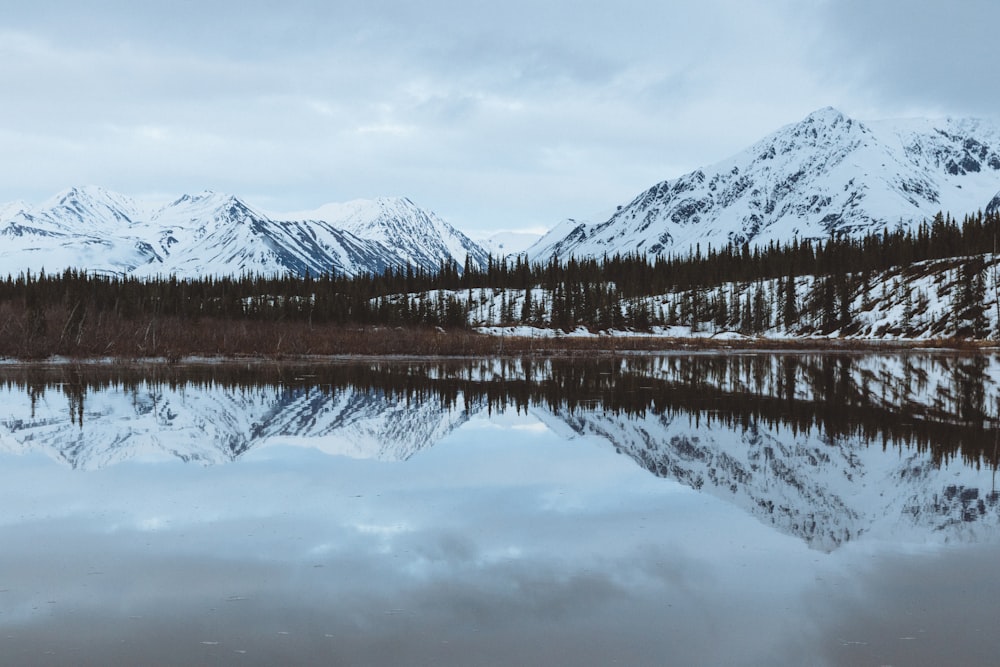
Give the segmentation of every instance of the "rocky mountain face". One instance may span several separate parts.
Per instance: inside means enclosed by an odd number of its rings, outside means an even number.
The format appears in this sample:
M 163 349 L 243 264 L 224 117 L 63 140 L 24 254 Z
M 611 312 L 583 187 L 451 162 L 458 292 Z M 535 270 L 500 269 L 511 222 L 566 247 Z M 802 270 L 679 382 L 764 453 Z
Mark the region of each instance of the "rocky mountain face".
M 685 254 L 699 246 L 702 252 L 731 243 L 758 245 L 802 239 L 824 239 L 836 234 L 860 235 L 902 225 L 912 227 L 942 211 L 958 217 L 987 208 L 1000 186 L 1000 125 L 972 119 L 919 120 L 860 122 L 828 107 L 778 131 L 723 162 L 653 185 L 602 222 L 590 223 L 569 220 L 557 226 L 527 252 L 530 258 L 544 262 L 551 257 L 600 257 L 607 253 Z
M 389 248 L 406 263 L 436 270 L 441 261 L 454 261 L 463 269 L 462 258 L 468 257 L 471 267 L 485 267 L 490 253 L 484 248 L 434 214 L 420 208 L 408 198 L 379 198 L 374 200 L 356 200 L 341 204 L 329 204 L 316 210 L 281 216 L 297 220 L 312 220 L 326 222 L 353 234 L 359 238 L 377 242 Z
M 314 275 L 330 272 L 351 275 L 413 265 L 435 272 L 442 262 L 455 262 L 461 270 L 467 260 L 474 266 L 485 265 L 487 252 L 445 222 L 406 200 L 379 200 L 325 208 L 338 216 L 293 219 L 265 214 L 233 196 L 209 192 L 183 196 L 164 206 L 150 206 L 98 187 L 70 188 L 37 208 L 18 203 L 0 207 L 0 266 L 12 275 L 25 271 L 59 272 L 67 268 L 149 277 L 172 274 L 182 278 L 215 275 L 240 275 L 244 273 Z
M 1000 192 L 998 192 L 990 201 L 986 208 L 985 213 L 990 215 L 994 215 L 1000 212 Z
M 756 245 L 800 239 L 824 239 L 834 235 L 858 235 L 919 223 L 945 211 L 957 218 L 981 210 L 996 212 L 1000 207 L 1000 125 L 976 119 L 911 120 L 860 122 L 828 107 L 774 133 L 727 160 L 654 185 L 604 219 L 592 222 L 569 219 L 553 228 L 526 251 L 530 259 L 546 263 L 550 258 L 597 257 L 619 253 L 678 254 L 736 243 Z M 212 193 L 181 197 L 165 206 L 152 206 L 97 187 L 73 188 L 36 207 L 17 202 L 0 205 L 0 264 L 7 273 L 75 268 L 143 276 L 176 274 L 180 277 L 256 272 L 274 274 L 336 271 L 351 275 L 411 264 L 435 272 L 443 262 L 485 266 L 488 251 L 441 219 L 404 198 L 360 200 L 292 214 L 269 215 L 232 196 Z M 521 251 L 523 239 L 507 239 L 490 248 L 498 255 Z

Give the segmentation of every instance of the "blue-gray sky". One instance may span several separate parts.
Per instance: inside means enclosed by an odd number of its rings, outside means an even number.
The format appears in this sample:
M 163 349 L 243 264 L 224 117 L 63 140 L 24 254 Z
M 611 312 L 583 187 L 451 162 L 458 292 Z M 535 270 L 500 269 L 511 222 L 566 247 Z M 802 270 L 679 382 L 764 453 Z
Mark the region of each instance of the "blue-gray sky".
M 827 104 L 859 119 L 917 116 L 992 116 L 1000 105 L 994 33 L 1000 22 L 1000 5 L 992 0 L 801 0 L 565 1 L 391 0 L 182 1 L 149 3 L 6 0 L 0 17 L 0 202 L 22 199 L 35 204 L 69 186 L 95 184 L 138 197 L 165 197 L 206 189 L 234 193 L 267 210 L 304 210 L 329 202 L 386 195 L 405 195 L 466 231 L 549 227 L 566 217 L 583 217 L 621 204 L 654 183 L 729 156 L 766 134 Z

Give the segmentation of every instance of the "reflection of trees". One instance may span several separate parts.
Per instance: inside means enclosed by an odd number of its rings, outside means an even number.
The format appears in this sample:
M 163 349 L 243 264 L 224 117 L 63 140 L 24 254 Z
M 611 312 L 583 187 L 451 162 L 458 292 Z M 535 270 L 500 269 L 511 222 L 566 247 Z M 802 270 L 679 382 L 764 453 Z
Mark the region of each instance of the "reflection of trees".
M 975 356 L 956 363 L 954 367 L 953 378 L 956 396 L 958 397 L 958 416 L 963 420 L 971 423 L 980 422 L 987 417 L 984 410 L 985 400 L 985 392 L 984 388 L 986 361 L 982 356 Z
M 62 387 L 64 393 L 68 398 L 71 421 L 82 428 L 83 424 L 84 410 L 84 401 L 86 393 L 86 385 L 79 368 L 70 368 L 66 373 Z
M 937 463 L 960 454 L 969 462 L 995 467 L 999 398 L 990 371 L 992 359 L 988 355 L 932 354 L 868 355 L 844 354 L 771 354 L 759 353 L 609 357 L 585 360 L 573 358 L 477 359 L 438 361 L 379 361 L 318 364 L 224 363 L 209 365 L 174 365 L 14 366 L 0 370 L 0 383 L 26 391 L 34 404 L 47 388 L 60 387 L 67 397 L 72 418 L 82 425 L 86 393 L 113 389 L 128 392 L 165 386 L 175 389 L 186 386 L 252 392 L 271 386 L 329 394 L 347 390 L 373 393 L 406 404 L 433 401 L 443 409 L 468 409 L 470 405 L 487 405 L 487 409 L 545 407 L 551 410 L 599 412 L 630 416 L 659 415 L 689 415 L 696 421 L 748 430 L 762 424 L 788 426 L 795 432 L 819 429 L 829 439 L 855 437 L 887 447 L 914 447 L 931 450 Z

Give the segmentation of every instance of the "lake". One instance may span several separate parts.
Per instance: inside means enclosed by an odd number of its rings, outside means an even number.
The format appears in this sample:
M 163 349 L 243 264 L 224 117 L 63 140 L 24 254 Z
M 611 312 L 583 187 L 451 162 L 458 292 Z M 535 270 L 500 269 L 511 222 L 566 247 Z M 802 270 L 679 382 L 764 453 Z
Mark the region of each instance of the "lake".
M 707 353 L 567 359 L 249 363 L 0 365 L 0 653 L 5 664 L 27 665 L 666 665 L 994 665 L 1000 652 L 995 623 L 1000 611 L 1000 501 L 996 477 L 1000 423 L 1000 356 L 941 352 L 827 354 Z

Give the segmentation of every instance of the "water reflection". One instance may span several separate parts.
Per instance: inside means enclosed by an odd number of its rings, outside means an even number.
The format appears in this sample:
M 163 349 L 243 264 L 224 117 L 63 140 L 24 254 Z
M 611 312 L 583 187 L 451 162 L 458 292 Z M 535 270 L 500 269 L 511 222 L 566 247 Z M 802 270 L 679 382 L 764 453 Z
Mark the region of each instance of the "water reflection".
M 155 416 L 160 427 L 169 429 L 184 424 L 183 414 L 200 415 L 239 410 L 241 419 L 226 426 L 246 444 L 275 433 L 325 436 L 343 426 L 343 422 L 317 424 L 319 416 L 344 399 L 352 403 L 341 412 L 385 413 L 397 409 L 437 412 L 544 408 L 554 412 L 608 413 L 641 418 L 650 415 L 690 415 L 697 425 L 748 428 L 759 424 L 787 426 L 794 432 L 820 429 L 828 439 L 858 437 L 870 442 L 929 450 L 937 463 L 961 454 L 969 464 L 997 466 L 996 443 L 1000 397 L 997 388 L 997 359 L 986 355 L 930 354 L 880 355 L 804 355 L 750 354 L 638 357 L 601 361 L 549 360 L 381 363 L 295 366 L 266 364 L 181 366 L 0 366 L 0 387 L 4 390 L 8 412 L 1 414 L 6 431 L 14 432 L 64 421 L 71 425 L 105 427 L 114 403 L 128 403 L 118 416 Z M 215 406 L 196 403 L 205 395 L 221 402 Z M 53 394 L 65 396 L 65 409 L 59 410 Z M 232 458 L 246 447 L 228 447 Z
M 717 354 L 630 357 L 583 362 L 576 360 L 471 360 L 440 362 L 380 362 L 315 365 L 241 364 L 137 367 L 119 366 L 12 366 L 1 369 L 0 447 L 11 452 L 41 451 L 75 468 L 96 469 L 121 461 L 169 459 L 211 464 L 235 461 L 251 450 L 280 442 L 358 458 L 402 461 L 440 441 L 474 416 L 508 412 L 531 414 L 563 437 L 598 437 L 652 473 L 724 499 L 781 531 L 802 538 L 813 547 L 828 551 L 873 530 L 882 534 L 923 533 L 945 540 L 973 540 L 1000 525 L 1000 496 L 996 488 L 1000 362 L 988 355 L 910 353 L 893 355 Z
M 990 355 L 914 354 L 880 355 L 714 354 L 581 360 L 539 360 L 154 366 L 1 366 L 0 375 L 0 652 L 15 664 L 734 664 L 919 664 L 947 656 L 960 664 L 991 664 L 996 643 L 972 621 L 996 617 L 1000 592 L 990 573 L 1000 535 L 995 477 L 1000 360 Z

